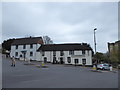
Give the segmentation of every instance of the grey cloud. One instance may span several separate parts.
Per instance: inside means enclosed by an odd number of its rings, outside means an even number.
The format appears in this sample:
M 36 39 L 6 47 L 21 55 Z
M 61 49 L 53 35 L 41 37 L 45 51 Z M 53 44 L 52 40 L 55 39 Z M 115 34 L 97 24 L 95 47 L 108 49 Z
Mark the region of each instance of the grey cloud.
M 93 30 L 96 26 L 98 29 L 96 32 L 97 41 L 98 45 L 97 44 L 98 51 L 106 52 L 107 48 L 106 43 L 109 41 L 113 41 L 117 40 L 116 36 L 117 32 L 117 18 L 118 20 L 117 13 L 117 3 L 93 3 L 95 2 L 90 3 L 86 2 L 87 3 L 51 3 L 47 2 L 49 3 L 3 3 L 3 14 L 2 12 L 3 18 L 3 23 L 2 21 L 3 27 L 3 31 L 2 36 L 3 34 L 3 39 L 14 37 L 23 37 L 27 35 L 38 36 L 40 36 L 47 35 L 51 37 L 55 43 L 63 43 L 68 42 L 66 43 L 77 42 L 85 42 L 90 43 L 93 48 Z

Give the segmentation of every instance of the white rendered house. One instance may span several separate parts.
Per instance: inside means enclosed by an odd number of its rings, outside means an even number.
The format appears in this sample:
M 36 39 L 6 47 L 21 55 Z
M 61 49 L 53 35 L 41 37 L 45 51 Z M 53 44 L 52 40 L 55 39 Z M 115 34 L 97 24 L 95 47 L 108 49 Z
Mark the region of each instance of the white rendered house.
M 29 37 L 27 38 L 21 38 L 15 39 L 11 46 L 10 57 L 14 57 L 13 56 L 18 59 L 23 60 L 35 60 L 40 61 L 40 56 L 38 51 L 37 53 L 37 50 L 41 45 L 42 44 L 44 43 L 42 37 Z
M 92 65 L 92 52 L 93 52 L 91 47 L 89 47 L 91 46 L 85 43 L 79 44 L 79 43 L 77 44 L 57 44 L 45 45 L 41 45 L 39 49 L 36 51 L 40 52 L 41 60 L 41 61 L 55 63 L 67 64 L 82 65 Z

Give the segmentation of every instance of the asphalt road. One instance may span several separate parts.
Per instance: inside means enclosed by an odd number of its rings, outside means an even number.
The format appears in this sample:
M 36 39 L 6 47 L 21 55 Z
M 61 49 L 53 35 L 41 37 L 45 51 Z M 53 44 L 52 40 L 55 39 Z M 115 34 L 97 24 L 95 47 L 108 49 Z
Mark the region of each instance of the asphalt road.
M 24 65 L 26 62 L 22 61 L 17 61 L 16 66 L 17 67 L 11 67 L 11 60 L 9 59 L 3 58 L 2 61 L 2 88 L 118 88 L 118 73 L 108 72 L 101 72 L 103 73 L 97 72 L 93 72 L 89 70 L 92 68 L 87 68 L 79 66 L 76 67 L 71 65 L 59 65 L 47 64 L 48 68 L 39 68 L 35 66 L 36 65 L 41 65 L 40 64 L 40 62 L 34 62 L 34 63 L 35 65 Z

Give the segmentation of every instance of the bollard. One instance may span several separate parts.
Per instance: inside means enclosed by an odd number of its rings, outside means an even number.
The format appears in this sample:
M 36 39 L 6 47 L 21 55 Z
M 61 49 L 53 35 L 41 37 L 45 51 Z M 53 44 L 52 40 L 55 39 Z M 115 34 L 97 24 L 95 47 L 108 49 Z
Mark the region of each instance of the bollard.
M 42 62 L 42 66 L 45 66 L 44 62 L 43 64 Z
M 111 66 L 110 66 L 110 70 L 111 72 L 113 67 Z
M 92 69 L 95 70 L 96 70 L 96 66 L 94 64 Z

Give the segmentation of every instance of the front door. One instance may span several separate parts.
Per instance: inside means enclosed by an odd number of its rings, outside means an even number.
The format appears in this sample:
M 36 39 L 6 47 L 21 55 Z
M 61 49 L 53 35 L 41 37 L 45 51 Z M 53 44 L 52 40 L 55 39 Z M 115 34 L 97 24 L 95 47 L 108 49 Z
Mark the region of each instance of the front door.
M 44 57 L 44 63 L 47 63 L 47 57 Z
M 63 58 L 62 56 L 60 59 L 60 64 L 63 64 L 64 63 Z
M 57 63 L 56 62 L 56 57 L 54 55 L 53 60 L 53 64 Z
M 75 67 L 78 63 L 78 59 L 74 59 Z

